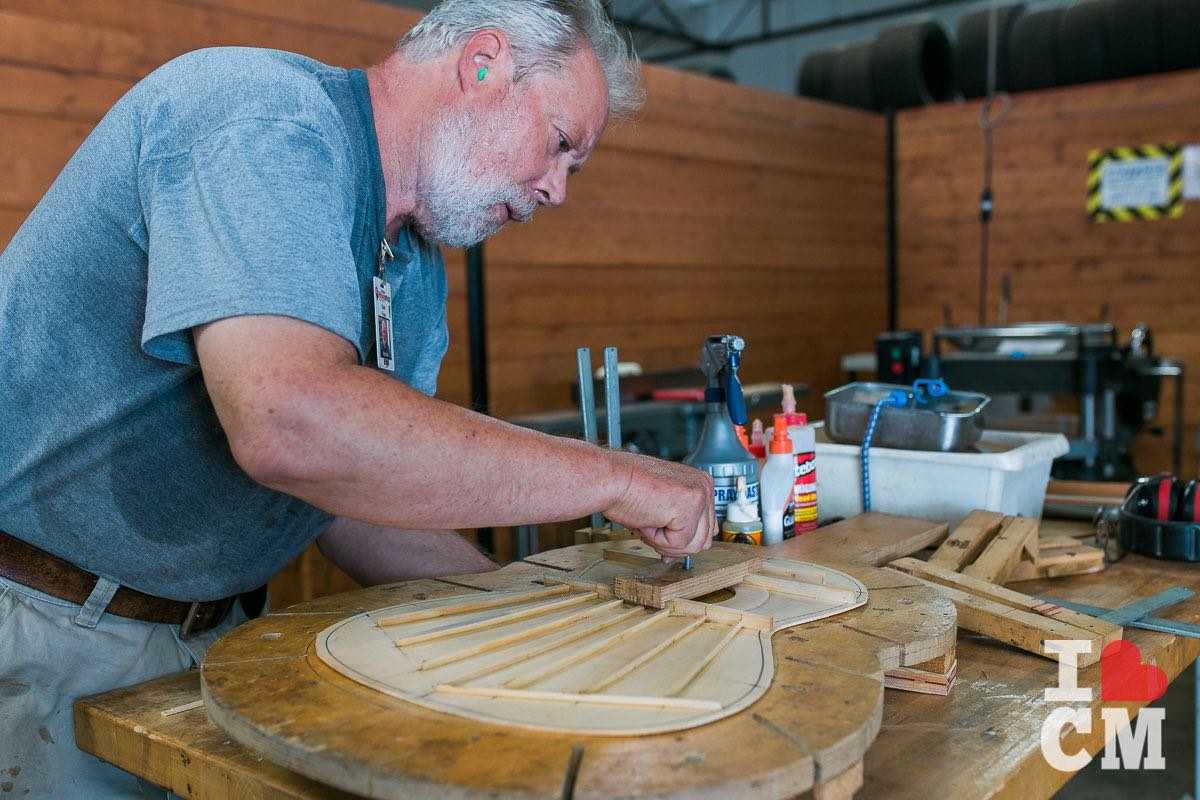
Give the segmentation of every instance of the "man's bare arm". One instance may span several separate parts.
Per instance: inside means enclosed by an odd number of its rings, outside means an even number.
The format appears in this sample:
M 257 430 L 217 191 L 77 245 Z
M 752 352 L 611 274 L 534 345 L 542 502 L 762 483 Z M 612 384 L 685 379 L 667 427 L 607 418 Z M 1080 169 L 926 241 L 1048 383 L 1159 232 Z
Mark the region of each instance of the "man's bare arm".
M 692 468 L 523 429 L 428 397 L 372 369 L 359 366 L 350 343 L 315 325 L 283 316 L 245 316 L 225 319 L 195 329 L 195 340 L 206 385 L 237 462 L 255 480 L 338 515 L 386 527 L 410 529 L 445 529 L 567 520 L 598 511 L 642 534 L 662 555 L 681 556 L 707 547 L 715 531 L 710 477 Z
M 368 586 L 407 580 L 489 572 L 499 566 L 481 554 L 475 547 L 454 531 L 419 531 L 380 527 L 344 518 L 338 518 L 317 541 L 318 547 L 325 556 L 360 583 Z

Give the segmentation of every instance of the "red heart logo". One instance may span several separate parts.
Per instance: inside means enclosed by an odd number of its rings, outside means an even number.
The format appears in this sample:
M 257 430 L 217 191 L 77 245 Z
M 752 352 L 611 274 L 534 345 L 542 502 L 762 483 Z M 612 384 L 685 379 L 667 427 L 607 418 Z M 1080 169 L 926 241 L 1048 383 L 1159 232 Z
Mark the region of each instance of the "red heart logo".
M 1101 701 L 1119 701 L 1150 702 L 1160 697 L 1165 693 L 1168 681 L 1163 670 L 1151 664 L 1142 665 L 1140 650 L 1134 643 L 1118 639 L 1105 647 L 1101 657 Z

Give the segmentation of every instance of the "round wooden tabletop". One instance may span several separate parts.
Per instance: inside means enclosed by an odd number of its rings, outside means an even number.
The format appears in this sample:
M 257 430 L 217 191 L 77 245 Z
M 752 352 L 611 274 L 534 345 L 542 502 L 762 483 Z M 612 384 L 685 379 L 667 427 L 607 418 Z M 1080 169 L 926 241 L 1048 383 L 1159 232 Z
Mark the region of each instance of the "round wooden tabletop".
M 316 637 L 334 622 L 377 608 L 431 596 L 407 597 L 400 583 L 391 602 L 381 601 L 378 590 L 354 592 L 299 605 L 239 627 L 208 650 L 202 669 L 202 693 L 208 715 L 231 736 L 272 761 L 333 786 L 370 797 L 688 797 L 791 797 L 856 765 L 878 733 L 883 701 L 883 671 L 935 659 L 954 647 L 956 623 L 955 607 L 937 592 L 904 575 L 870 567 L 836 565 L 869 588 L 870 601 L 859 609 L 777 633 L 772 641 L 776 678 L 760 699 L 737 714 L 703 726 L 666 734 L 626 737 L 555 734 L 489 724 L 425 709 L 362 685 L 329 668 L 316 654 Z M 445 585 L 443 597 L 504 589 L 530 589 L 550 568 L 516 564 L 481 578 L 480 587 Z M 580 564 L 594 544 L 557 551 L 566 570 Z

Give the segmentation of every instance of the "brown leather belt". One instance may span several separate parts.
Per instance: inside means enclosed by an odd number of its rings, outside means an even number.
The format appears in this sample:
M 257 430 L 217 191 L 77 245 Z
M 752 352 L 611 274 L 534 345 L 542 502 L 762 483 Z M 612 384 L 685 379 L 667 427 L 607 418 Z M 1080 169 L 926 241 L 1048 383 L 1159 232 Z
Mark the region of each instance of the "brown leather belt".
M 99 580 L 97 576 L 51 554 L 0 531 L 0 575 L 21 584 L 63 600 L 82 605 L 86 601 Z M 106 609 L 106 613 L 149 622 L 181 625 L 180 635 L 186 636 L 212 629 L 224 619 L 232 607 L 236 596 L 214 601 L 190 603 L 150 595 L 122 586 L 116 590 Z

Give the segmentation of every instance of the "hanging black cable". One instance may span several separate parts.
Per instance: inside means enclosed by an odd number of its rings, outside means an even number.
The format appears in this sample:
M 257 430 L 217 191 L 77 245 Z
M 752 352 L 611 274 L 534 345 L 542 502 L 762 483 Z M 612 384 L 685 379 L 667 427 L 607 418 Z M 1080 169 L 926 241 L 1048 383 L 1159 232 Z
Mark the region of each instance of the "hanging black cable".
M 998 6 L 992 5 L 989 16 L 987 74 L 987 93 L 981 108 L 980 121 L 984 139 L 984 178 L 980 201 L 981 240 L 979 290 L 978 326 L 987 326 L 987 302 L 990 225 L 994 204 L 992 184 L 993 170 L 993 129 L 998 126 L 1011 108 L 1011 97 L 1005 92 L 996 93 L 996 71 L 998 28 L 997 24 Z M 999 111 L 993 114 L 993 106 L 999 101 Z

